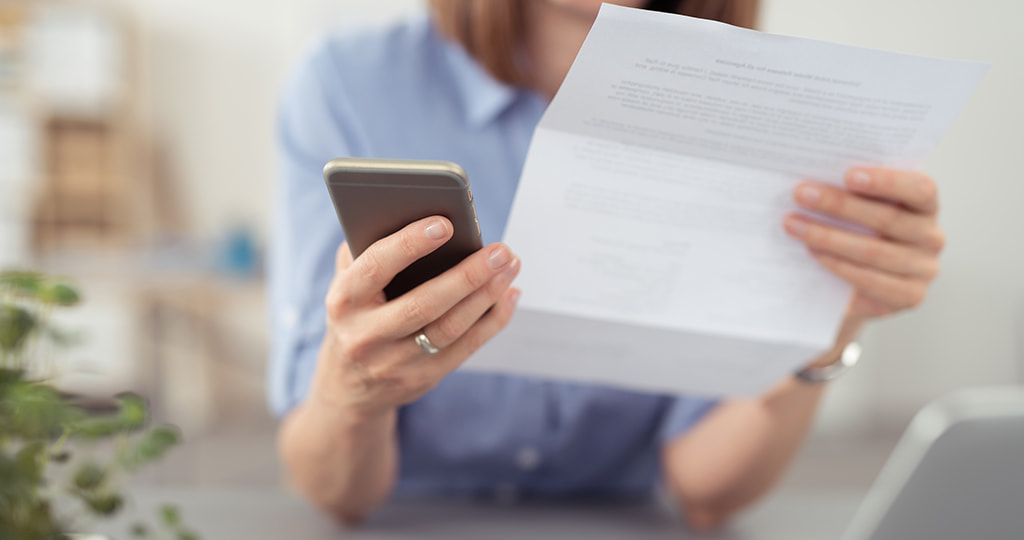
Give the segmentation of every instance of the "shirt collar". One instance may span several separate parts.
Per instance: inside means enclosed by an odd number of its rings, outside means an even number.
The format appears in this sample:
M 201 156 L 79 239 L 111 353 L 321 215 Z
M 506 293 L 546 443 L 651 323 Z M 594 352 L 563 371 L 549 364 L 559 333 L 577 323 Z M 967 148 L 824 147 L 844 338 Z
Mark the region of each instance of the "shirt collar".
M 459 45 L 449 41 L 438 32 L 431 20 L 431 30 L 435 38 L 441 42 L 441 47 L 454 81 L 468 123 L 474 127 L 481 127 L 491 122 L 512 104 L 518 95 L 518 90 L 514 87 L 501 82 L 492 76 Z

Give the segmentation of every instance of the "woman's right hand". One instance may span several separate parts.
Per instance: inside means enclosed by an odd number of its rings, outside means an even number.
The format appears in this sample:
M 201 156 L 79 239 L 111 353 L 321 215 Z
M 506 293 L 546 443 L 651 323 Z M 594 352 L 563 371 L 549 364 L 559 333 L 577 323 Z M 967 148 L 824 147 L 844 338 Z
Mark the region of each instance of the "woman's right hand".
M 415 261 L 443 245 L 452 235 L 452 225 L 444 217 L 434 216 L 411 224 L 400 231 L 373 244 L 353 262 L 347 243 L 337 249 L 335 274 L 326 298 L 327 327 L 311 389 L 311 398 L 336 408 L 357 420 L 367 420 L 389 414 L 402 405 L 412 402 L 431 389 L 506 325 L 513 314 L 520 291 L 509 286 L 520 269 L 520 262 L 505 244 L 495 243 L 483 248 L 444 273 L 391 301 L 386 301 L 383 290 L 395 275 Z M 441 351 L 433 355 L 426 354 L 414 340 L 421 331 Z

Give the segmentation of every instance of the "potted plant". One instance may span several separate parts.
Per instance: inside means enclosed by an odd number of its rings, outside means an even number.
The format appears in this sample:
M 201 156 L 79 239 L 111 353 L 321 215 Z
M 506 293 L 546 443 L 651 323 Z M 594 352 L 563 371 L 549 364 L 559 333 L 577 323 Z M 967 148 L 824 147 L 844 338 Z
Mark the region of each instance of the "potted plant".
M 124 506 L 125 498 L 120 483 L 126 475 L 159 458 L 181 440 L 177 429 L 169 425 L 151 425 L 146 400 L 135 394 L 117 395 L 103 411 L 87 408 L 51 385 L 53 365 L 46 356 L 63 346 L 73 346 L 76 338 L 49 323 L 53 311 L 77 304 L 81 296 L 70 282 L 32 272 L 0 272 L 0 539 L 42 540 L 73 538 L 72 532 L 87 532 L 97 520 L 113 516 Z M 144 539 L 194 540 L 198 537 L 183 526 L 176 509 L 166 505 L 160 509 L 160 527 L 149 527 L 139 522 L 131 527 L 132 536 Z

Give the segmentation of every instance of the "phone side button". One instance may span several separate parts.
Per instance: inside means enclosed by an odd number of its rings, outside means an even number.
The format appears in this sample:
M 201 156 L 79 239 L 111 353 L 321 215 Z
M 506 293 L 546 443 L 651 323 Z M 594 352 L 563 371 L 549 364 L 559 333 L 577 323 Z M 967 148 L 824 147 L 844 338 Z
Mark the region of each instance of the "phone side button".
M 476 206 L 471 206 L 472 211 L 476 228 L 477 238 L 481 237 L 482 235 L 480 228 L 478 217 L 475 207 Z
M 470 202 L 473 202 L 473 197 L 472 190 L 470 189 L 467 190 L 468 194 L 468 198 Z

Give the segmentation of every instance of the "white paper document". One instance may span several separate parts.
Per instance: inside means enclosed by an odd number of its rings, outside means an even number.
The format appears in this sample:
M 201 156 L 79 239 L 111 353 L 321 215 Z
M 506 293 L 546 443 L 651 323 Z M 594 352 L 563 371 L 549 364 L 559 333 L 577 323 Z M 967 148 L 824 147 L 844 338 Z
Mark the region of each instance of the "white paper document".
M 468 362 L 466 367 L 655 391 L 717 396 L 757 394 L 831 347 L 849 299 L 850 288 L 823 269 L 782 228 L 783 216 L 796 209 L 790 194 L 799 182 L 809 179 L 838 184 L 852 165 L 917 169 L 966 102 L 989 67 L 983 64 L 918 57 L 756 32 L 714 22 L 605 4 L 564 82 L 535 131 L 504 238 L 523 262 L 516 285 L 524 291 L 512 323 Z

